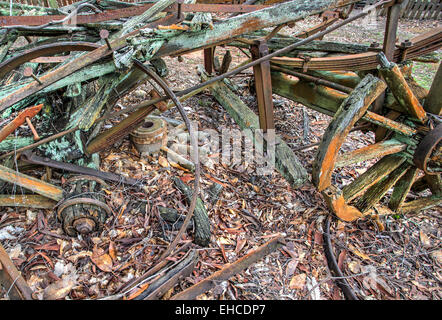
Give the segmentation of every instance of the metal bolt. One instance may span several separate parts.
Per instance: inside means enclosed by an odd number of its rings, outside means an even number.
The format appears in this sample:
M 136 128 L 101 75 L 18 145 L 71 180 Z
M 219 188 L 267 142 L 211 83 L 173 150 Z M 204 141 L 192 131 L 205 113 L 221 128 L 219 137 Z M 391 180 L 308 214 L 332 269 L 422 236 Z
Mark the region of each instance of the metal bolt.
M 26 67 L 23 72 L 23 75 L 26 77 L 31 77 L 35 80 L 41 85 L 43 84 L 39 78 L 33 74 L 33 71 L 31 67 Z
M 74 221 L 73 226 L 80 234 L 87 234 L 92 232 L 95 228 L 95 222 L 91 219 L 85 218 L 81 218 Z
M 405 40 L 405 41 L 401 43 L 401 47 L 406 48 L 411 47 L 412 45 L 411 41 L 409 39 Z
M 110 43 L 108 38 L 109 36 L 109 31 L 104 29 L 103 28 L 100 32 L 100 38 L 104 40 L 105 40 L 106 44 L 107 45 L 109 50 L 112 51 L 113 51 L 113 50 Z
M 178 5 L 177 16 L 177 18 L 180 18 L 181 16 L 182 9 L 182 5 L 184 2 L 184 0 L 176 0 Z

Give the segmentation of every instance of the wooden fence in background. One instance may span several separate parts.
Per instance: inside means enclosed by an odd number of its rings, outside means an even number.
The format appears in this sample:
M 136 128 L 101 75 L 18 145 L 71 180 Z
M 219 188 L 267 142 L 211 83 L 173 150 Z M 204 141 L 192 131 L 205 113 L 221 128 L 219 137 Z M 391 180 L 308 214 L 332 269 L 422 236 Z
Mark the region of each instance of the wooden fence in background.
M 401 18 L 407 19 L 424 20 L 438 20 L 442 19 L 441 10 L 442 12 L 442 0 L 403 0 L 402 7 Z M 361 9 L 365 7 L 374 3 L 378 2 L 378 0 L 367 0 L 358 2 L 356 5 L 356 9 Z M 379 15 L 384 16 L 386 15 L 386 10 L 380 10 Z

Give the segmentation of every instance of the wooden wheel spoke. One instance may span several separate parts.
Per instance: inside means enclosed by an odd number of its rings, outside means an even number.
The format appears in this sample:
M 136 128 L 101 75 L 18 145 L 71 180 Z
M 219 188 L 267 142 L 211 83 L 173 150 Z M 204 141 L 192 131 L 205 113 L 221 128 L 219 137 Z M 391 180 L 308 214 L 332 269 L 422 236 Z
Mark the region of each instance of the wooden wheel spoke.
M 442 204 L 442 196 L 440 195 L 433 195 L 431 196 L 422 198 L 405 203 L 399 208 L 399 213 L 401 214 L 405 214 L 414 212 L 418 212 L 422 210 L 430 208 L 434 206 Z
M 411 167 L 399 180 L 394 187 L 388 206 L 394 211 L 398 210 L 398 208 L 402 205 L 406 198 L 406 197 L 410 190 L 417 176 L 418 172 L 418 168 L 414 167 Z
M 387 155 L 394 154 L 403 151 L 407 146 L 407 145 L 396 140 L 393 139 L 391 140 L 382 141 L 372 145 L 369 145 L 365 147 L 345 153 L 339 156 L 334 168 L 338 168 L 357 163 L 362 162 L 370 159 L 383 157 Z
M 356 179 L 351 183 L 343 188 L 343 195 L 346 201 L 350 201 L 356 197 L 360 195 L 369 188 L 381 180 L 388 175 L 394 170 L 400 166 L 405 160 L 405 158 L 394 155 L 388 155 L 379 161 Z
M 335 115 L 332 122 L 326 130 L 313 166 L 312 175 L 312 181 L 319 191 L 322 191 L 331 185 L 331 177 L 338 154 L 340 148 L 354 124 L 361 118 L 376 98 L 385 90 L 386 86 L 383 81 L 369 74 L 365 77 L 346 99 L 342 103 Z
M 374 205 L 379 202 L 384 195 L 388 192 L 405 173 L 411 166 L 411 164 L 404 162 L 398 167 L 393 171 L 385 178 L 370 187 L 357 202 L 355 206 L 357 208 L 363 213 L 369 209 Z

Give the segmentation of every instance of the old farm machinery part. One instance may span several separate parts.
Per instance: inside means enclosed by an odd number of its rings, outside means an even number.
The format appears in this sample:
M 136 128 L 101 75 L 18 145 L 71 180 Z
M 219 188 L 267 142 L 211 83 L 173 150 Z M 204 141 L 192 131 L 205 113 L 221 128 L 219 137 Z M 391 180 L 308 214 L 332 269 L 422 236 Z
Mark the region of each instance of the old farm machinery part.
M 313 166 L 312 181 L 324 197 L 330 210 L 345 221 L 351 221 L 369 214 L 377 215 L 377 206 L 384 203 L 393 211 L 404 214 L 436 206 L 442 202 L 440 178 L 440 148 L 441 132 L 440 125 L 428 118 L 424 109 L 408 86 L 401 72 L 396 64 L 388 62 L 381 52 L 379 56 L 381 67 L 380 71 L 386 82 L 368 74 L 340 105 L 324 135 Z M 385 128 L 391 132 L 384 139 L 371 145 L 341 154 L 339 152 L 351 128 L 361 119 Z M 368 108 L 384 91 L 387 85 L 405 112 L 394 121 L 383 121 L 382 116 L 369 113 Z M 369 169 L 349 183 L 338 187 L 336 177 L 333 179 L 333 170 L 371 159 L 379 159 Z M 424 175 L 432 194 L 430 196 L 420 197 L 411 201 L 405 201 L 419 173 L 419 169 L 424 171 Z M 429 174 L 426 163 L 428 159 L 432 159 L 432 164 L 438 166 Z M 388 200 L 384 198 L 392 187 L 393 190 Z
M 111 215 L 111 209 L 104 201 L 104 197 L 101 191 L 103 187 L 107 187 L 107 184 L 102 180 L 95 177 L 81 175 L 83 176 L 76 176 L 67 180 L 65 184 L 67 187 L 67 195 L 62 203 L 58 207 L 57 212 L 57 216 L 61 223 L 66 234 L 70 236 L 75 236 L 78 234 L 88 234 L 96 231 L 99 232 L 102 228 L 108 216 Z
M 161 147 L 165 145 L 167 141 L 167 124 L 163 119 L 147 117 L 142 125 L 134 130 L 130 135 L 132 141 L 134 145 L 140 153 L 144 153 L 151 154 L 156 153 L 160 151 Z

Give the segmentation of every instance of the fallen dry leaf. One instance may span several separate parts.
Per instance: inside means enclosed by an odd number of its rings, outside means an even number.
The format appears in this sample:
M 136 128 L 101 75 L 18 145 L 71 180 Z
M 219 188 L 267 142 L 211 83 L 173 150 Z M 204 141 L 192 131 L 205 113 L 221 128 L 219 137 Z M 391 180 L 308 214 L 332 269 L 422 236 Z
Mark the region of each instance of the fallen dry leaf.
M 93 254 L 91 257 L 92 262 L 101 270 L 105 272 L 110 272 L 112 271 L 112 267 L 113 265 L 111 256 L 108 254 L 104 253 L 104 250 L 100 248 L 96 249 L 95 248 Z
M 291 282 L 290 280 L 289 288 L 293 290 L 298 289 L 298 290 L 302 290 L 305 286 L 307 274 L 306 273 L 302 273 L 292 277 Z
M 108 249 L 110 257 L 114 260 L 116 260 L 117 256 L 117 250 L 114 242 L 112 241 L 110 241 L 109 245 L 109 249 Z
M 421 229 L 419 233 L 420 237 L 420 240 L 422 244 L 425 248 L 430 248 L 432 246 L 429 238 Z
M 70 292 L 74 286 L 76 282 L 74 277 L 67 277 L 65 278 L 60 280 L 48 286 L 44 289 L 43 296 L 44 300 L 56 300 L 65 298 Z
M 295 259 L 291 259 L 287 265 L 286 270 L 286 275 L 287 277 L 291 277 L 294 273 L 298 264 L 299 260 Z
M 159 164 L 163 167 L 169 167 L 169 163 L 166 158 L 162 157 L 164 156 L 159 156 L 158 161 Z
M 68 257 L 67 259 L 71 262 L 75 263 L 78 259 L 86 257 L 88 257 L 92 256 L 92 252 L 88 251 L 83 251 L 79 253 Z
M 365 260 L 371 260 L 371 258 L 369 256 L 362 252 L 357 249 L 356 248 L 356 247 L 350 244 L 349 247 L 350 251 L 361 258 Z

